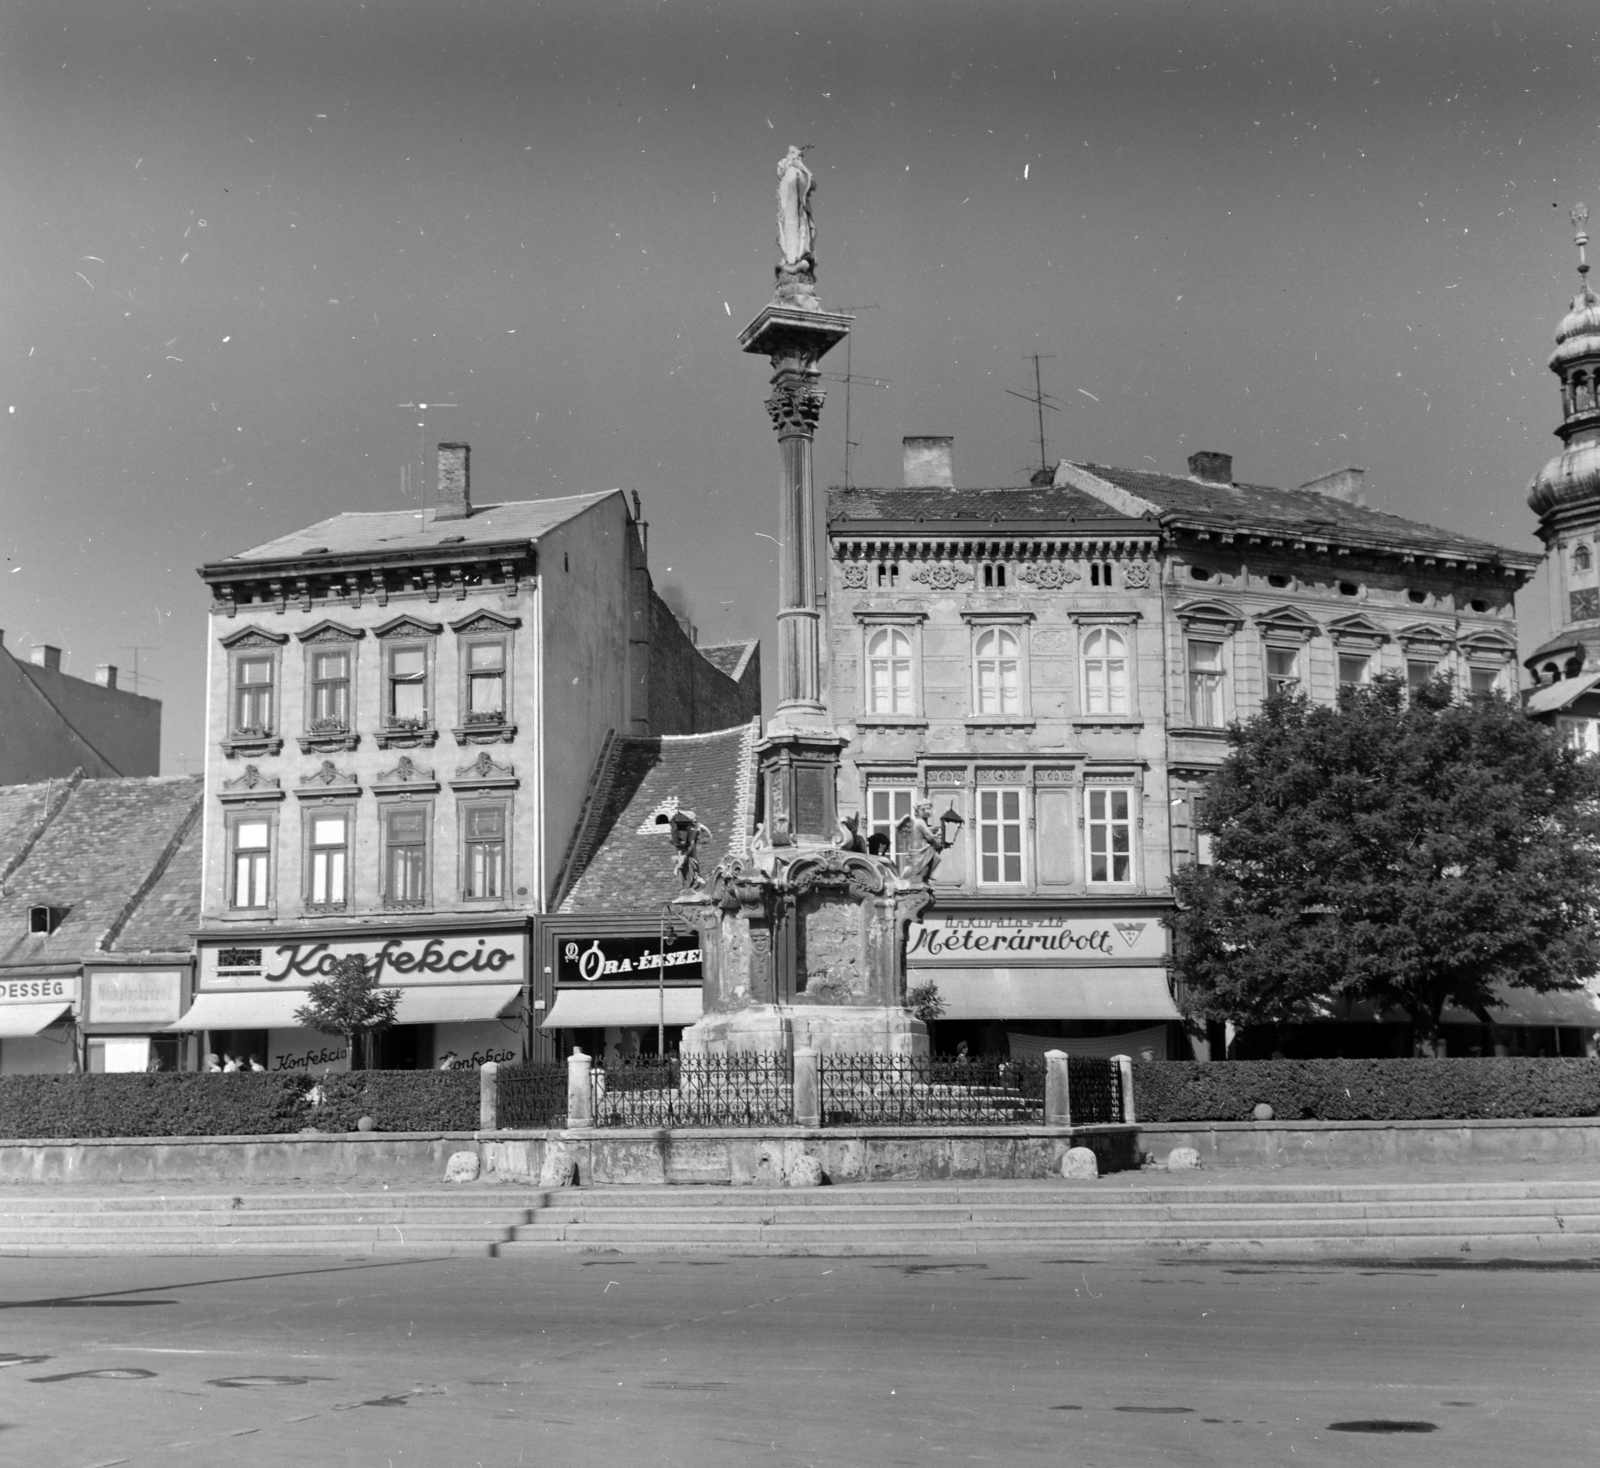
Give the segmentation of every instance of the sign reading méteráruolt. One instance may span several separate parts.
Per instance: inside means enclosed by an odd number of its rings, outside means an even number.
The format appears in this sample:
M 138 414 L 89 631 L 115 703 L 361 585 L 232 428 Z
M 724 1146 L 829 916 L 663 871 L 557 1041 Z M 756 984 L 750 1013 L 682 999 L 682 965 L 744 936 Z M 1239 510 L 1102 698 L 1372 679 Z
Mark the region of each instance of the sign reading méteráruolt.
M 165 1024 L 178 1020 L 182 1007 L 182 971 L 177 969 L 92 970 L 88 971 L 88 1021 L 97 1024 Z
M 1167 956 L 1167 932 L 1155 917 L 1041 918 L 951 918 L 910 924 L 906 954 L 907 965 L 1015 966 L 1033 963 L 1055 966 L 1076 964 L 1099 965 L 1117 959 L 1147 962 Z
M 522 982 L 526 973 L 526 934 L 522 932 L 479 934 L 469 932 L 432 935 L 328 939 L 304 937 L 241 941 L 227 946 L 203 945 L 200 950 L 199 987 L 203 991 L 272 987 L 303 988 L 331 976 L 336 961 L 353 953 L 363 956 L 377 982 L 392 986 L 410 981 L 429 984 L 454 983 L 472 984 Z

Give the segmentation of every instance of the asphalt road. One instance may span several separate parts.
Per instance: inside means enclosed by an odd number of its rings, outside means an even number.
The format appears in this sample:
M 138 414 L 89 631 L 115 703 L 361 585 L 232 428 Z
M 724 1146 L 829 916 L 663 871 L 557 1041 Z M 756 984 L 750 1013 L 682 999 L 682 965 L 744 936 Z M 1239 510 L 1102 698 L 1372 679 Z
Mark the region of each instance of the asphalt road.
M 598 1256 L 521 1260 L 0 1260 L 0 1463 L 25 1468 L 213 1464 L 508 1465 L 832 1468 L 894 1464 L 1238 1465 L 1585 1464 L 1600 1456 L 1591 1376 L 1600 1339 L 1600 1271 L 1590 1266 L 1088 1264 L 1056 1256 L 971 1261 Z

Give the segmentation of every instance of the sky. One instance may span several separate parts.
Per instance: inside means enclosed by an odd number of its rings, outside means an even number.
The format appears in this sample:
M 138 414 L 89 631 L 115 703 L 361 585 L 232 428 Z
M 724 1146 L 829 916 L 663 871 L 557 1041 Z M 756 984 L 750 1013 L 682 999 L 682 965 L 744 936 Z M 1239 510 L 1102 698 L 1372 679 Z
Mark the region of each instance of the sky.
M 765 409 L 767 367 L 734 340 L 772 294 L 776 163 L 789 144 L 810 145 L 821 301 L 856 313 L 849 402 L 854 483 L 898 484 L 903 435 L 953 434 L 958 485 L 1023 485 L 1040 457 L 1031 391 L 1035 355 L 1060 412 L 1048 414 L 1046 455 L 1179 472 L 1196 448 L 1232 452 L 1238 479 L 1293 486 L 1346 464 L 1366 467 L 1370 502 L 1399 514 L 1537 551 L 1525 487 L 1557 445 L 1558 392 L 1544 364 L 1576 280 L 1568 208 L 1600 194 L 1599 13 L 1586 3 L 1154 1 L 1086 3 L 445 0 L 7 0 L 0 21 L 0 627 L 14 656 L 51 643 L 79 677 L 110 661 L 163 704 L 163 772 L 197 771 L 203 737 L 206 592 L 194 569 L 333 513 L 427 503 L 419 443 L 469 441 L 476 503 L 621 488 L 642 493 L 656 582 L 712 642 L 772 633 L 779 456 Z M 818 483 L 845 479 L 845 385 L 832 381 L 816 445 Z M 1518 599 L 1525 646 L 1546 629 L 1538 583 Z

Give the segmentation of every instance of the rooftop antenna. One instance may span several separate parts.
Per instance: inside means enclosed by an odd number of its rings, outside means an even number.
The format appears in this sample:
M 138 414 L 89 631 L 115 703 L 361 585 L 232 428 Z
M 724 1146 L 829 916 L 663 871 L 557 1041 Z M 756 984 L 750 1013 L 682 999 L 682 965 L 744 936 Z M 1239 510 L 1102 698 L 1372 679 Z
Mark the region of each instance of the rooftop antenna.
M 890 379 L 854 375 L 851 369 L 851 355 L 853 344 L 853 335 L 845 338 L 846 350 L 846 368 L 843 374 L 824 372 L 819 375 L 829 380 L 843 382 L 845 386 L 844 462 L 843 479 L 845 489 L 853 487 L 851 468 L 851 450 L 860 445 L 851 439 L 851 391 L 853 383 L 858 381 L 871 386 L 888 388 Z M 867 310 L 880 309 L 876 303 L 846 305 L 838 308 L 841 312 L 852 314 Z
M 153 651 L 160 650 L 159 646 L 151 645 L 119 645 L 119 650 L 131 651 L 133 655 L 133 666 L 131 677 L 133 687 L 132 691 L 137 694 L 140 690 L 141 678 L 139 659 L 141 651 Z M 161 680 L 144 675 L 143 681 L 152 682 L 160 682 Z
M 417 486 L 419 502 L 426 491 L 426 482 L 425 413 L 437 409 L 457 408 L 459 404 L 442 402 L 417 402 L 398 405 L 402 410 L 411 410 L 417 414 L 418 448 L 418 464 L 420 475 Z M 402 494 L 407 495 L 410 489 L 408 468 L 402 465 Z
M 1054 359 L 1054 354 L 1030 354 L 1035 370 L 1035 393 L 1031 395 L 1004 388 L 1006 393 L 1036 406 L 1038 420 L 1039 458 L 1039 476 L 1046 475 L 1049 471 L 1047 459 L 1043 412 L 1047 407 L 1052 411 L 1060 411 L 1060 405 L 1051 396 L 1042 392 L 1040 363 L 1043 359 Z

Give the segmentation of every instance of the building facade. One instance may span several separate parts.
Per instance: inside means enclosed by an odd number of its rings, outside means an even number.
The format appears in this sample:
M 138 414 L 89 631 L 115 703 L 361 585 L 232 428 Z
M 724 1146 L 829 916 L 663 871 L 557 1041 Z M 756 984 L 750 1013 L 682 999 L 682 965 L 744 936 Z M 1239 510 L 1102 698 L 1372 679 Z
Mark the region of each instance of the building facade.
M 159 776 L 161 702 L 118 687 L 118 668 L 109 664 L 98 666 L 92 683 L 63 671 L 61 648 L 36 644 L 25 663 L 6 650 L 0 633 L 0 786 L 68 778 L 80 770 L 92 778 Z
M 1357 469 L 1289 490 L 1235 483 L 1229 455 L 1195 454 L 1184 477 L 1062 460 L 1049 482 L 1022 489 L 956 489 L 948 443 L 916 440 L 901 489 L 833 489 L 828 516 L 829 693 L 836 723 L 851 737 L 843 758 L 841 804 L 893 847 L 903 818 L 924 798 L 951 841 L 936 873 L 937 904 L 909 936 L 908 983 L 934 983 L 945 1006 L 935 1045 L 1029 1051 L 1066 1037 L 1080 1053 L 1102 1046 L 1162 1057 L 1189 1053 L 1172 988 L 1166 928 L 1174 867 L 1208 858 L 1194 821 L 1207 779 L 1226 755 L 1228 724 L 1256 713 L 1272 687 L 1292 687 L 1331 703 L 1340 687 L 1392 670 L 1415 682 L 1444 673 L 1464 688 L 1515 691 L 1514 595 L 1536 558 L 1366 508 Z
M 347 954 L 361 953 L 400 994 L 399 1023 L 382 1037 L 378 1064 L 394 1069 L 524 1058 L 536 1016 L 549 999 L 530 967 L 530 917 L 547 907 L 600 747 L 611 733 L 679 732 L 740 717 L 759 697 L 759 684 L 734 679 L 695 649 L 651 586 L 641 528 L 621 491 L 473 507 L 466 445 L 440 445 L 439 502 L 429 511 L 340 515 L 201 570 L 212 592 L 203 888 L 196 1002 L 182 1025 L 207 1036 L 206 1053 L 259 1053 L 268 1069 L 347 1067 L 343 1044 L 295 1024 L 307 987 Z

